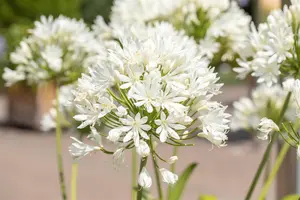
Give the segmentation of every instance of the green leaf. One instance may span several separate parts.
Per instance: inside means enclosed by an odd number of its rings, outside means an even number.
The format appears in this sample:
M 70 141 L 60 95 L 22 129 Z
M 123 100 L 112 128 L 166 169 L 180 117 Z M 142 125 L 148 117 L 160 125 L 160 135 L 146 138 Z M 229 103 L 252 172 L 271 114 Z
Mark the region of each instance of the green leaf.
M 217 197 L 212 195 L 201 195 L 199 198 L 199 200 L 217 200 Z
M 281 200 L 300 200 L 300 195 L 292 194 L 293 195 L 288 195 L 282 198 Z
M 190 176 L 194 170 L 197 165 L 197 163 L 193 163 L 189 165 L 179 177 L 179 178 L 176 184 L 172 187 L 169 198 L 168 200 L 179 200 L 182 194 L 186 184 Z

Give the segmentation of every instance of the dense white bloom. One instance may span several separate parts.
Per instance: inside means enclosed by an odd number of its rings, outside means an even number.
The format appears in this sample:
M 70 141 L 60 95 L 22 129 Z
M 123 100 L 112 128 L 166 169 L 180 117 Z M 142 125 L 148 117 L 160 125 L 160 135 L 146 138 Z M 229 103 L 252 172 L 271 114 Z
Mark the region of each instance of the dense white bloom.
M 17 82 L 21 81 L 25 79 L 25 73 L 21 70 L 12 70 L 8 68 L 6 68 L 5 67 L 4 72 L 2 76 L 5 81 L 6 81 L 5 85 L 9 87 L 10 86 Z
M 168 184 L 171 184 L 172 185 L 176 183 L 178 179 L 178 176 L 175 174 L 169 171 L 164 168 L 162 168 L 161 167 L 160 172 L 162 176 L 162 181 Z
M 152 180 L 146 168 L 144 167 L 139 175 L 138 179 L 138 183 L 141 187 L 146 188 L 150 188 L 152 184 Z
M 13 71 L 6 69 L 3 77 L 9 86 L 22 80 L 23 80 L 30 84 L 38 84 L 44 81 L 55 80 L 61 84 L 68 83 L 75 81 L 80 74 L 87 65 L 88 57 L 97 53 L 102 54 L 103 48 L 96 40 L 92 33 L 83 21 L 79 21 L 62 16 L 55 19 L 51 16 L 48 17 L 42 16 L 40 21 L 36 21 L 33 29 L 29 30 L 30 35 L 22 40 L 22 41 L 15 51 L 10 54 L 10 60 L 16 68 Z M 16 76 L 12 79 L 10 77 L 14 75 Z
M 289 92 L 293 91 L 293 90 L 295 83 L 295 79 L 291 78 L 286 79 L 283 83 L 282 82 L 283 88 L 284 90 Z
M 69 151 L 73 158 L 76 159 L 80 159 L 85 156 L 94 151 L 96 151 L 100 150 L 100 147 L 96 146 L 93 146 L 85 144 L 77 139 L 73 137 L 70 138 L 74 140 L 74 141 L 70 147 L 69 146 Z
M 199 133 L 199 136 L 204 137 L 214 144 L 218 146 L 223 146 L 226 144 L 223 142 L 227 140 L 227 136 L 226 134 L 229 129 L 229 125 L 227 124 L 231 121 L 228 119 L 231 115 L 227 113 L 225 113 L 225 109 L 228 108 L 216 103 L 213 102 L 209 107 L 207 113 L 204 115 L 199 117 L 203 125 L 203 132 Z
M 279 131 L 279 127 L 270 119 L 266 118 L 262 118 L 259 125 L 257 130 L 259 131 L 257 137 L 262 140 L 267 140 L 269 135 L 272 131 Z
M 273 84 L 278 82 L 279 75 L 283 74 L 285 77 L 290 76 L 295 76 L 298 70 L 298 65 L 294 64 L 299 60 L 297 52 L 300 50 L 299 41 L 295 41 L 300 33 L 298 27 L 300 23 L 299 18 L 299 13 L 296 12 L 300 10 L 300 3 L 297 1 L 293 1 L 290 7 L 285 6 L 283 10 L 278 10 L 272 11 L 270 15 L 267 18 L 267 22 L 260 24 L 257 30 L 253 24 L 251 26 L 251 32 L 248 37 L 246 50 L 240 52 L 241 61 L 237 63 L 241 66 L 234 70 L 238 73 L 239 78 L 244 78 L 250 71 L 252 76 L 258 77 L 257 82 L 260 83 L 266 83 L 270 86 Z M 248 52 L 249 53 L 245 55 L 244 51 Z
M 112 8 L 111 22 L 112 26 L 121 26 L 125 24 L 152 24 L 158 21 L 165 21 L 174 25 L 178 30 L 182 30 L 188 35 L 194 37 L 195 40 L 200 43 L 199 48 L 199 54 L 208 58 L 213 59 L 217 53 L 222 53 L 221 57 L 222 60 L 233 60 L 240 49 L 246 47 L 247 36 L 250 30 L 249 26 L 251 19 L 243 10 L 239 8 L 236 2 L 228 0 L 172 0 L 154 0 L 150 1 L 128 0 L 116 0 Z M 223 54 L 221 49 L 227 49 Z M 103 27 L 102 22 L 99 27 Z
M 229 114 L 225 113 L 226 106 L 209 100 L 215 95 L 219 94 L 222 84 L 218 83 L 219 79 L 213 68 L 209 66 L 207 59 L 197 55 L 197 44 L 191 39 L 180 32 L 175 31 L 173 27 L 166 23 L 157 23 L 151 26 L 139 25 L 129 26 L 125 31 L 121 31 L 115 27 L 111 29 L 113 36 L 120 42 L 112 45 L 106 58 L 99 59 L 78 81 L 77 88 L 73 91 L 76 114 L 74 118 L 82 124 L 78 128 L 91 127 L 93 132 L 98 132 L 94 129 L 102 129 L 101 133 L 118 148 L 114 153 L 114 158 L 122 158 L 125 151 L 133 149 L 142 157 L 146 157 L 151 154 L 160 160 L 172 163 L 178 159 L 174 157 L 167 161 L 160 157 L 156 144 L 160 142 L 166 145 L 186 146 L 185 140 L 198 134 L 218 146 L 225 145 L 229 126 Z M 178 178 L 175 174 L 162 170 L 165 182 L 174 184 Z M 98 144 L 101 149 L 105 147 Z M 108 151 L 101 150 L 105 153 Z

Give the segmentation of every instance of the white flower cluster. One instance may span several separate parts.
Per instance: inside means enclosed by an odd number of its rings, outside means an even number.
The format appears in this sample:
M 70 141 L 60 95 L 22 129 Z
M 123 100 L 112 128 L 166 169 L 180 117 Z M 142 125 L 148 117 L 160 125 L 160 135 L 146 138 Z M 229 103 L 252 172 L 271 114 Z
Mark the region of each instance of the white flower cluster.
M 20 81 L 26 81 L 30 84 L 37 84 L 44 81 L 54 80 L 62 84 L 76 81 L 80 74 L 83 70 L 87 57 L 91 54 L 102 51 L 102 48 L 100 44 L 96 42 L 93 34 L 82 20 L 79 21 L 62 16 L 55 19 L 52 16 L 48 17 L 42 16 L 40 21 L 36 21 L 33 29 L 29 30 L 29 36 L 23 39 L 19 46 L 15 51 L 10 54 L 10 61 L 15 65 L 15 69 L 5 68 L 3 76 L 7 86 L 9 86 Z
M 300 32 L 300 2 L 297 0 L 292 0 L 292 5 L 289 7 L 285 6 L 283 10 L 275 10 L 269 15 L 266 22 L 259 25 L 257 31 L 253 23 L 251 26 L 251 32 L 249 36 L 248 43 L 249 43 L 243 51 L 240 51 L 241 60 L 237 60 L 240 67 L 233 69 L 238 73 L 239 78 L 245 78 L 250 72 L 252 76 L 258 77 L 257 83 L 267 83 L 270 87 L 273 83 L 277 83 L 280 74 L 292 75 L 294 77 L 298 76 L 300 56 L 299 36 Z
M 245 129 L 250 130 L 255 130 L 259 127 L 260 121 L 262 118 L 266 117 L 270 119 L 276 120 L 279 115 L 288 92 L 283 88 L 279 85 L 273 85 L 272 87 L 268 87 L 266 84 L 262 84 L 252 91 L 251 98 L 243 97 L 239 100 L 233 103 L 234 110 L 232 119 L 231 124 L 231 130 Z M 296 107 L 296 103 L 290 102 L 284 116 L 288 120 L 295 121 Z
M 170 23 L 179 30 L 184 30 L 187 35 L 193 37 L 200 45 L 200 54 L 206 56 L 210 59 L 218 59 L 223 61 L 232 60 L 236 57 L 237 53 L 242 49 L 246 48 L 247 43 L 246 43 L 249 32 L 249 26 L 251 19 L 243 10 L 239 8 L 236 2 L 228 0 L 154 0 L 150 1 L 144 0 L 116 0 L 112 10 L 111 22 L 113 26 L 121 26 L 124 24 L 145 24 L 160 21 L 165 21 Z
M 82 123 L 78 128 L 90 127 L 96 131 L 100 126 L 104 127 L 101 132 L 108 140 L 116 144 L 117 149 L 114 153 L 114 158 L 117 163 L 124 161 L 123 155 L 125 150 L 135 148 L 137 153 L 142 157 L 147 157 L 148 155 L 157 156 L 154 143 L 158 141 L 165 144 L 179 146 L 188 146 L 184 141 L 199 135 L 207 139 L 217 146 L 224 146 L 227 139 L 227 134 L 229 127 L 229 114 L 225 113 L 226 107 L 210 100 L 214 95 L 219 94 L 219 90 L 222 84 L 217 83 L 219 79 L 213 68 L 209 67 L 207 59 L 197 56 L 197 46 L 195 42 L 182 34 L 174 30 L 170 24 L 160 23 L 152 26 L 140 25 L 132 26 L 125 31 L 116 30 L 117 42 L 109 50 L 107 57 L 98 60 L 98 63 L 89 69 L 89 73 L 84 74 L 78 81 L 78 86 L 74 92 L 76 108 L 78 113 L 74 118 Z M 172 184 L 176 182 L 178 176 L 164 169 L 159 169 L 165 182 Z M 152 184 L 147 172 L 144 168 L 138 181 L 142 186 L 148 187 Z M 178 158 L 172 157 L 167 162 L 175 162 Z M 108 152 L 103 146 L 99 146 L 100 150 Z M 82 157 L 87 153 L 82 151 Z M 71 148 L 72 155 L 75 148 Z M 76 157 L 80 157 L 77 150 Z

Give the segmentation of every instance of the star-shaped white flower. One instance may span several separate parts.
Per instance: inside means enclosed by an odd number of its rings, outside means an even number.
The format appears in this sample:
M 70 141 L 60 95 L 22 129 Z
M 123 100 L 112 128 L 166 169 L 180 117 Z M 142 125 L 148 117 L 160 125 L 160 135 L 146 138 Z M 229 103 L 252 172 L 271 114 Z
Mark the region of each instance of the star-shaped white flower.
M 170 115 L 167 118 L 166 115 L 162 110 L 159 120 L 155 120 L 155 124 L 159 126 L 156 130 L 156 133 L 160 135 L 160 141 L 162 142 L 166 142 L 166 141 L 169 136 L 176 139 L 180 139 L 180 138 L 176 131 L 180 130 L 184 130 L 186 128 L 184 125 L 178 124 L 176 120 Z
M 134 119 L 130 116 L 127 116 L 127 118 L 121 118 L 120 120 L 124 126 L 119 128 L 124 132 L 127 132 L 126 136 L 124 137 L 123 142 L 125 143 L 133 139 L 135 146 L 139 146 L 140 135 L 143 138 L 148 140 L 149 138 L 148 134 L 144 131 L 149 131 L 151 128 L 151 126 L 147 124 L 148 118 L 149 117 L 145 116 L 141 118 L 141 114 L 139 113 L 137 113 Z

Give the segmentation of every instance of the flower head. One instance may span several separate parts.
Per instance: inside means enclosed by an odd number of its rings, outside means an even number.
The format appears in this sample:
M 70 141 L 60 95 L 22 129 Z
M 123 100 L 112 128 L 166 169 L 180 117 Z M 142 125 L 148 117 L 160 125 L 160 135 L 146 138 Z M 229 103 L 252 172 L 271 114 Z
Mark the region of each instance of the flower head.
M 117 149 L 114 153 L 114 158 L 122 158 L 125 151 L 133 149 L 143 158 L 151 155 L 164 162 L 175 162 L 177 158 L 173 157 L 170 161 L 162 158 L 154 145 L 158 142 L 168 145 L 186 146 L 185 141 L 198 135 L 205 137 L 214 144 L 221 146 L 225 144 L 229 127 L 229 119 L 230 115 L 225 113 L 226 107 L 210 100 L 214 95 L 219 94 L 222 84 L 218 83 L 219 79 L 213 68 L 208 65 L 207 59 L 197 55 L 197 44 L 188 37 L 179 32 L 175 31 L 173 27 L 165 23 L 158 23 L 152 26 L 141 25 L 129 26 L 126 32 L 119 32 L 118 28 L 112 27 L 112 32 L 119 42 L 114 45 L 109 51 L 107 58 L 98 60 L 96 64 L 89 68 L 88 72 L 82 75 L 74 92 L 74 103 L 77 110 L 75 118 L 81 124 L 78 128 L 90 127 L 95 132 L 101 126 L 106 139 L 114 143 Z M 175 174 L 161 169 L 164 180 L 173 185 L 178 178 Z M 144 187 L 151 185 L 146 173 L 141 173 L 139 183 Z
M 124 24 L 153 24 L 160 21 L 168 22 L 178 29 L 184 31 L 186 35 L 193 37 L 200 45 L 199 51 L 200 55 L 205 56 L 210 59 L 216 58 L 220 54 L 221 60 L 218 60 L 218 62 L 229 60 L 233 60 L 241 48 L 246 48 L 247 35 L 249 32 L 250 17 L 233 1 L 225 0 L 213 0 L 209 1 L 203 0 L 154 0 L 150 2 L 149 1 L 127 0 L 116 0 L 112 8 L 112 15 L 111 22 L 113 26 L 120 26 Z M 226 53 L 222 53 L 221 49 L 226 49 Z
M 29 84 L 38 84 L 46 81 L 53 80 L 58 82 L 62 85 L 66 83 L 74 82 L 85 69 L 88 58 L 98 52 L 103 52 L 103 47 L 95 40 L 94 36 L 84 22 L 62 16 L 55 19 L 51 16 L 48 17 L 42 16 L 40 21 L 36 21 L 33 29 L 29 30 L 29 35 L 25 38 L 22 41 L 15 51 L 10 54 L 10 60 L 16 68 L 13 71 L 6 68 L 3 77 L 7 83 L 8 86 L 20 81 L 25 81 Z
M 235 70 L 240 78 L 244 78 L 246 74 L 250 73 L 253 76 L 257 77 L 257 83 L 265 83 L 269 86 L 277 83 L 279 79 L 279 75 L 283 75 L 286 79 L 290 76 L 296 77 L 299 69 L 298 65 L 294 64 L 299 60 L 297 53 L 300 49 L 298 36 L 300 32 L 298 27 L 300 23 L 299 18 L 299 14 L 295 12 L 300 11 L 300 3 L 297 1 L 293 1 L 289 7 L 285 6 L 283 10 L 278 10 L 272 11 L 268 17 L 266 22 L 259 25 L 257 30 L 253 24 L 251 26 L 251 32 L 248 37 L 246 50 L 240 52 L 241 61 L 237 63 L 241 66 Z M 245 55 L 245 51 L 249 54 Z

